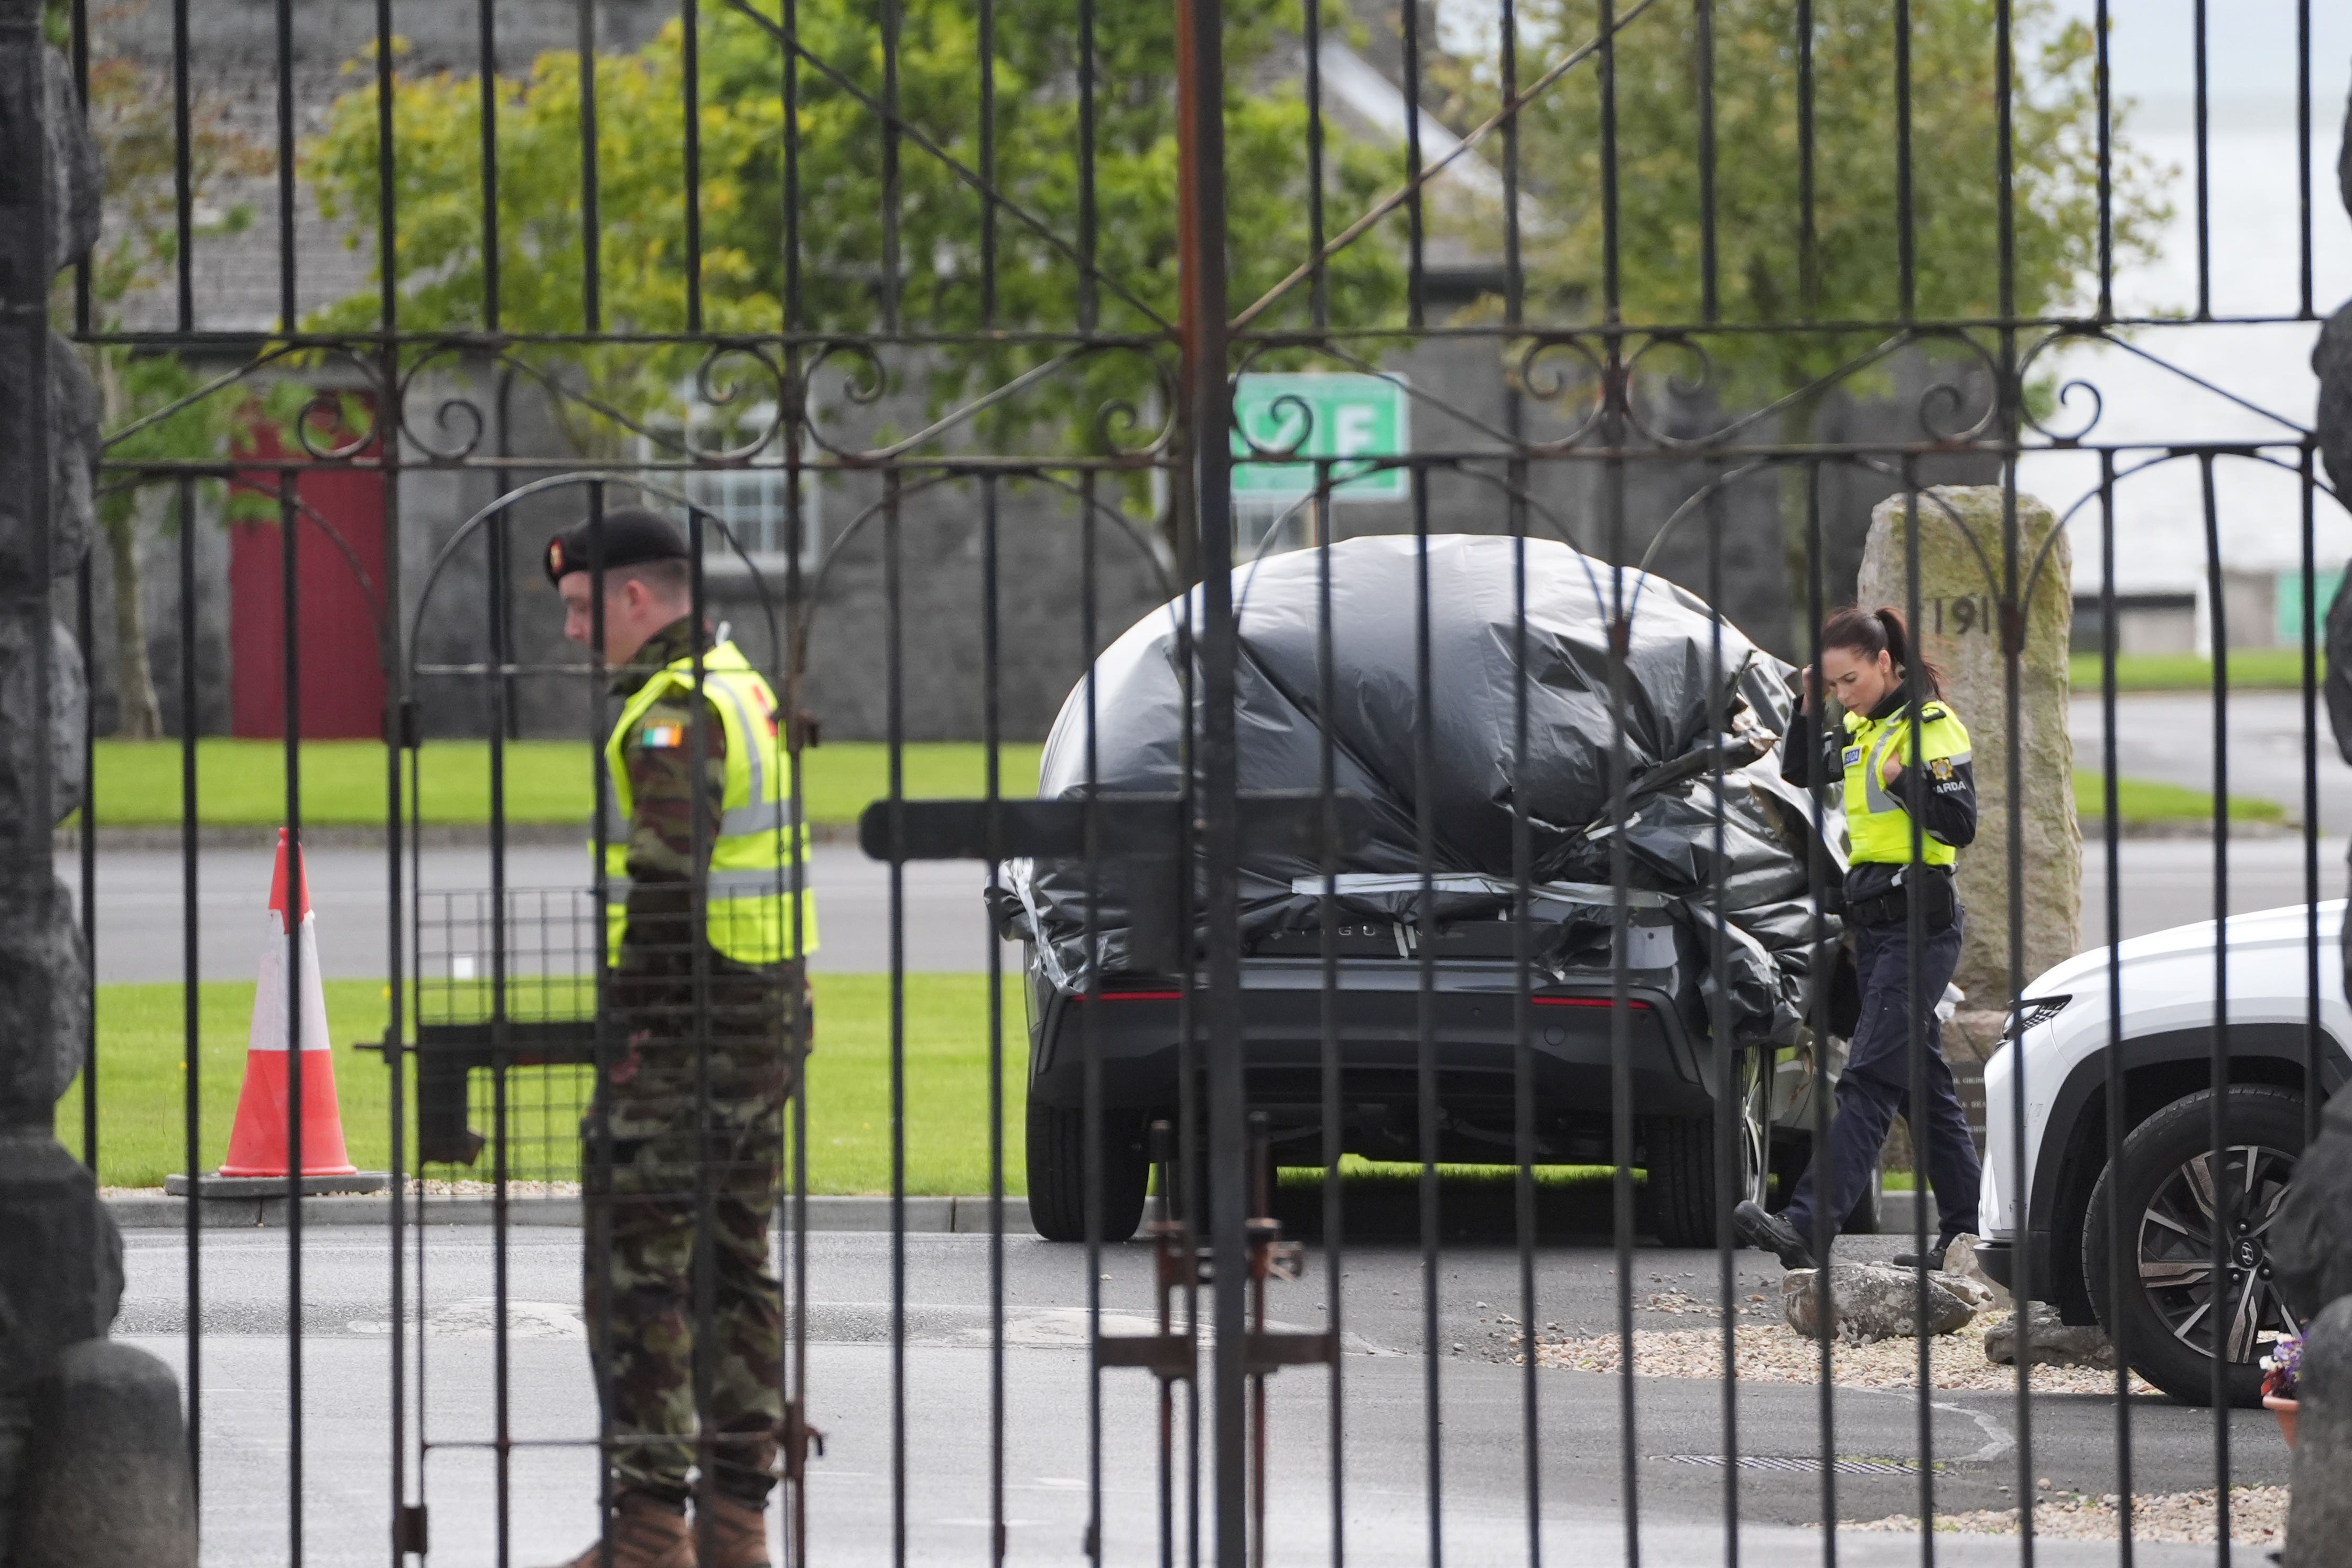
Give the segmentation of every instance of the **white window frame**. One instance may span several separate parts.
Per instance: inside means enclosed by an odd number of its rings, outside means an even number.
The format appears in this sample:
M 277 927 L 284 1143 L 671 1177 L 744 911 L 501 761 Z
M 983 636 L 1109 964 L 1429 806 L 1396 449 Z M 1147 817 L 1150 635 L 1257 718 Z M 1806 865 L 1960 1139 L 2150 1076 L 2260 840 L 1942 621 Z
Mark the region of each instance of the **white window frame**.
M 647 469 L 648 483 L 665 483 L 723 520 L 761 572 L 782 572 L 788 562 L 782 537 L 786 524 L 786 487 L 790 482 L 782 451 L 787 434 L 776 427 L 776 404 L 765 402 L 746 406 L 738 423 L 745 431 L 770 430 L 769 439 L 746 465 Z M 677 442 L 688 452 L 725 444 L 715 437 L 719 413 L 696 396 L 692 383 L 681 383 L 671 412 L 683 418 L 649 420 L 659 435 L 641 434 L 635 438 L 638 459 L 648 464 L 677 463 L 681 456 Z M 802 569 L 814 570 L 823 558 L 823 486 L 816 473 L 803 468 L 801 486 Z M 739 560 L 722 537 L 709 537 L 704 552 L 716 562 Z M 808 451 L 804 434 L 801 452 Z

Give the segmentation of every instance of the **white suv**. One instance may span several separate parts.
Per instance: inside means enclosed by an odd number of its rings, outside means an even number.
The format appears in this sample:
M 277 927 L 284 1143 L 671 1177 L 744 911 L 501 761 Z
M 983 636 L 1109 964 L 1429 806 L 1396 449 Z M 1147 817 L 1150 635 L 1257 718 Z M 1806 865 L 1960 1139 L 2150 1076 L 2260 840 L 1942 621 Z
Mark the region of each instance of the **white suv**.
M 2023 990 L 2021 1034 L 1987 1063 L 1987 1129 L 1978 1254 L 1990 1275 L 2057 1308 L 2067 1322 L 2104 1325 L 2141 1375 L 2179 1400 L 2211 1402 L 2215 1307 L 2211 1261 L 2215 1197 L 2211 1172 L 2216 967 L 2214 925 L 2210 921 L 2133 938 L 2119 946 L 2120 1027 L 2111 1020 L 2109 949 L 2095 947 L 2049 970 Z M 2305 1097 L 2306 1064 L 2316 1057 L 2322 1100 L 2346 1080 L 2352 1026 L 2338 948 L 2345 904 L 2318 904 L 2315 942 L 2309 905 L 2231 917 L 2223 1008 L 2229 1049 L 2222 1166 L 2231 1199 L 2224 1389 L 2231 1404 L 2258 1404 L 2262 1346 L 2293 1322 L 2272 1281 L 2263 1239 L 2317 1112 Z M 2125 1137 L 2116 1168 L 2109 1169 L 2109 1046 L 2121 1040 Z M 2111 1212 L 2125 1224 L 2121 1295 L 2110 1291 L 2107 1229 Z M 2021 1061 L 2024 1088 L 2021 1128 L 2016 1101 Z M 2025 1151 L 2021 1187 L 2015 1160 Z

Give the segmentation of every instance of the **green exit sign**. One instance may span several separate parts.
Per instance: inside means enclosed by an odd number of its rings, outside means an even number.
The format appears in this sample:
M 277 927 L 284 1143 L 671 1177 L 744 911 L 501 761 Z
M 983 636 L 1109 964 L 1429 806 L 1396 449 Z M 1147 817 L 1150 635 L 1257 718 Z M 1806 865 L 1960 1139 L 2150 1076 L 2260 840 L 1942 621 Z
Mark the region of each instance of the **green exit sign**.
M 1288 501 L 1310 494 L 1318 484 L 1317 459 L 1330 460 L 1335 500 L 1397 500 L 1409 495 L 1407 469 L 1372 467 L 1361 458 L 1403 456 L 1410 447 L 1407 392 L 1401 379 L 1367 374 L 1267 372 L 1241 375 L 1234 390 L 1232 486 L 1236 497 Z M 1273 460 L 1258 453 L 1289 454 L 1289 460 Z

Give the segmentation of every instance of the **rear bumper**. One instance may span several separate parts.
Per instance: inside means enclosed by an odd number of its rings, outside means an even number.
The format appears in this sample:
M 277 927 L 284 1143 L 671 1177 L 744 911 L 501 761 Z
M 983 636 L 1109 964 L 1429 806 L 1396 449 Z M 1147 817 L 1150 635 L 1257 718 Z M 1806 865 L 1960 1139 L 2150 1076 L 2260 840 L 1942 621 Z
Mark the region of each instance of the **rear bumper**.
M 2016 1292 L 2021 1249 L 2027 1266 L 2025 1273 L 2032 1288 L 2030 1300 L 2050 1300 L 2052 1239 L 2050 1231 L 2027 1231 L 2021 1248 L 2014 1240 L 1979 1240 L 1971 1249 L 1987 1276 L 2006 1290 Z
M 1443 963 L 1424 998 L 1417 963 L 1342 964 L 1338 988 L 1325 997 L 1320 963 L 1254 960 L 1244 965 L 1242 1011 L 1244 1072 L 1251 1109 L 1267 1113 L 1277 1138 L 1321 1126 L 1327 1030 L 1336 1049 L 1349 1146 L 1366 1153 L 1408 1154 L 1417 1145 L 1421 1046 L 1425 1032 L 1433 1046 L 1441 1138 L 1458 1158 L 1509 1149 L 1516 1108 L 1519 1027 L 1511 965 Z M 1555 1157 L 1609 1124 L 1614 1023 L 1622 1016 L 1636 1115 L 1702 1116 L 1711 1111 L 1707 1048 L 1690 1040 L 1669 994 L 1635 985 L 1621 1016 L 1604 987 L 1574 991 L 1547 985 L 1526 1009 L 1538 1143 Z M 1062 1108 L 1084 1103 L 1088 1058 L 1098 1063 L 1103 1105 L 1109 1110 L 1166 1113 L 1178 1103 L 1184 997 L 1174 984 L 1121 980 L 1097 1000 L 1066 992 L 1031 975 L 1032 1097 Z

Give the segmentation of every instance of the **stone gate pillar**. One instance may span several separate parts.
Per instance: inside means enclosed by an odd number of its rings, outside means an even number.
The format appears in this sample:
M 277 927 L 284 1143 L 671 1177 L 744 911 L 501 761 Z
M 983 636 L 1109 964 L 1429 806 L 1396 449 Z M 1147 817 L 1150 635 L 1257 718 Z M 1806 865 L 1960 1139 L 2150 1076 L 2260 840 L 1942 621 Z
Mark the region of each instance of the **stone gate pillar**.
M 42 0 L 0 0 L 0 1563 L 21 1568 L 105 1562 L 194 1563 L 184 1447 L 173 1457 L 180 1408 L 168 1372 L 145 1353 L 104 1343 L 122 1292 L 121 1239 L 87 1171 L 51 1135 L 56 1103 L 80 1067 L 89 1027 L 88 963 L 69 894 L 52 871 L 51 832 L 81 795 L 83 675 L 79 649 L 51 612 L 52 583 L 77 567 L 91 538 L 98 400 L 74 350 L 49 329 L 51 279 L 97 238 L 100 170 L 64 57 L 44 41 Z M 134 1448 L 168 1457 L 163 1466 L 79 1463 L 62 1472 L 46 1460 L 63 1451 L 105 1458 Z
M 2005 638 L 2014 638 L 2021 656 L 2017 735 L 2021 789 L 2023 955 L 2019 985 L 2074 953 L 2079 946 L 2081 840 L 2073 791 L 2073 754 L 2069 723 L 2069 634 L 2072 609 L 2071 551 L 2052 509 L 2032 496 L 2017 496 L 2017 574 L 2025 613 L 2004 617 L 2003 491 L 1998 486 L 1937 486 L 1917 497 L 1920 612 L 1916 643 L 1944 674 L 1945 692 L 1971 737 L 1979 814 L 1977 841 L 1958 857 L 1958 881 L 1969 924 L 1955 980 L 1967 997 L 1943 1040 L 1972 1124 L 1982 1131 L 1981 1063 L 2000 1044 L 2010 998 L 2010 889 L 2009 734 L 2005 689 Z M 1906 497 L 1898 494 L 1875 507 L 1858 577 L 1857 601 L 1864 608 L 1906 606 Z

